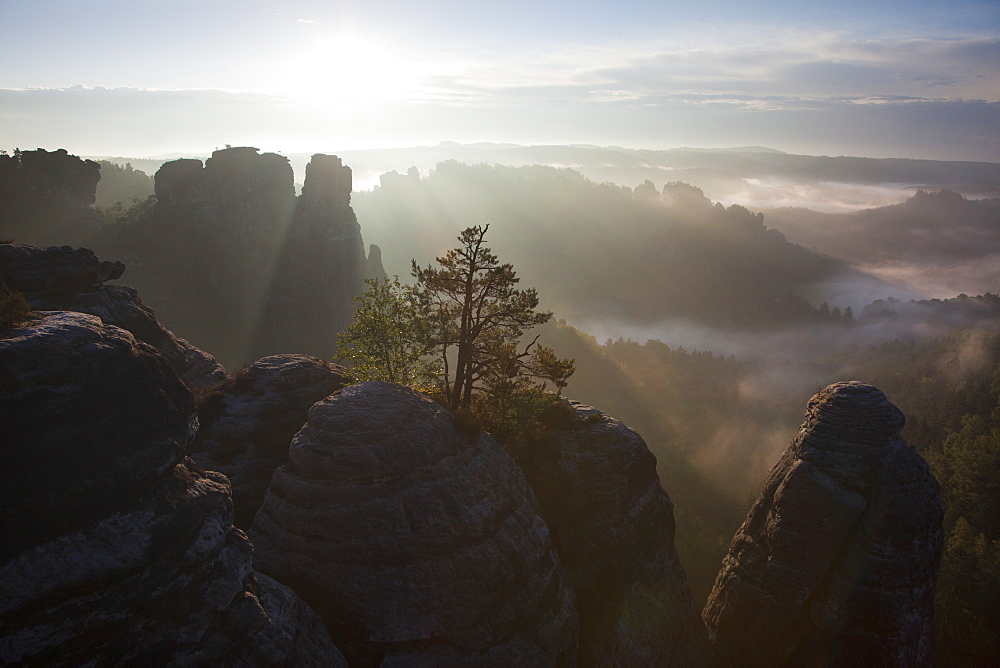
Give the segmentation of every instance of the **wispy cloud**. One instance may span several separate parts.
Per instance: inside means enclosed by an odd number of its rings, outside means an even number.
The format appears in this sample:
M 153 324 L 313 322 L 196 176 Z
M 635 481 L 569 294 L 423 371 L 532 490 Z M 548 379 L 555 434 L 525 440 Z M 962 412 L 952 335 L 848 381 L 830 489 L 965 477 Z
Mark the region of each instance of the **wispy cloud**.
M 737 43 L 727 40 L 684 45 L 651 43 L 613 45 L 596 47 L 564 45 L 547 52 L 523 54 L 513 53 L 500 60 L 428 63 L 423 86 L 440 98 L 452 93 L 464 98 L 474 95 L 517 102 L 519 98 L 588 99 L 594 102 L 644 101 L 664 97 L 675 100 L 696 90 L 695 98 L 707 103 L 719 103 L 720 94 L 753 108 L 774 108 L 781 99 L 794 105 L 797 100 L 908 102 L 915 100 L 1000 101 L 1000 39 L 976 37 L 957 39 L 856 39 L 846 35 L 827 34 L 810 36 L 794 34 L 775 41 L 761 39 Z M 611 95 L 594 91 L 616 91 Z

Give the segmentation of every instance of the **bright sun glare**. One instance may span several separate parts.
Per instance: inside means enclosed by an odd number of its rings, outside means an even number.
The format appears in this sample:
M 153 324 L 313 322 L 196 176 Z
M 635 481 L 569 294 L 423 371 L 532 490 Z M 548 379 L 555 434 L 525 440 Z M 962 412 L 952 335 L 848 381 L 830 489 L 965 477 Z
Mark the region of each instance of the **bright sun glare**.
M 408 96 L 416 87 L 420 75 L 417 64 L 398 55 L 391 47 L 354 34 L 340 34 L 321 38 L 297 52 L 289 61 L 278 87 L 282 94 L 307 102 L 321 105 L 366 104 L 400 100 Z

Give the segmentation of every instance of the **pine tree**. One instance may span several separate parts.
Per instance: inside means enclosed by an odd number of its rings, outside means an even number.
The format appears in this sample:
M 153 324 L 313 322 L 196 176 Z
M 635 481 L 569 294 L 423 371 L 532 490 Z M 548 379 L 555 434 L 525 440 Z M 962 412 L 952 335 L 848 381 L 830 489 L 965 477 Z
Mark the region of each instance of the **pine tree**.
M 487 225 L 467 228 L 458 238 L 460 246 L 437 258 L 438 267 L 419 267 L 413 260 L 412 271 L 422 311 L 432 333 L 431 340 L 440 357 L 446 403 L 453 410 L 470 409 L 475 391 L 497 396 L 510 393 L 534 379 L 552 383 L 561 390 L 573 372 L 573 360 L 557 358 L 551 349 L 538 345 L 538 337 L 525 344 L 520 340 L 525 331 L 548 321 L 553 314 L 536 310 L 539 301 L 536 289 L 517 290 L 518 279 L 511 264 L 500 264 L 497 257 L 485 244 Z

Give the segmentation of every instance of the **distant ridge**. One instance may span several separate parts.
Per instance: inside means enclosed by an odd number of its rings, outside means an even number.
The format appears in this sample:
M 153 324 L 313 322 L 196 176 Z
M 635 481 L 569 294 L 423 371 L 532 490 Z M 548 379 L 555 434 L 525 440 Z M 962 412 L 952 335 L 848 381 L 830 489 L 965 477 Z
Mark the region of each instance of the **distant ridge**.
M 757 146 L 743 146 L 739 147 L 715 148 L 680 147 L 672 149 L 667 149 L 667 152 L 686 152 L 709 153 L 768 153 L 786 155 L 792 155 L 787 152 L 767 147 Z

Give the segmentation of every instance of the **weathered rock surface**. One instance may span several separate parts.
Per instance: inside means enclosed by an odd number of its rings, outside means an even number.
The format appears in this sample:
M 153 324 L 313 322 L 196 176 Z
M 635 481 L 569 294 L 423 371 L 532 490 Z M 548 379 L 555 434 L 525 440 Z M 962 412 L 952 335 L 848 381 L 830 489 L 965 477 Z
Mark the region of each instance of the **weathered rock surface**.
M 152 311 L 142 301 L 134 289 L 123 286 L 104 286 L 103 281 L 119 278 L 126 267 L 120 262 L 101 261 L 87 248 L 53 247 L 44 249 L 22 244 L 0 244 L 0 286 L 23 292 L 35 310 L 70 310 L 96 315 L 106 323 L 126 329 L 139 339 L 157 348 L 168 360 L 175 373 L 193 390 L 206 390 L 222 384 L 228 377 L 223 367 L 209 354 L 176 337 L 159 323 Z
M 806 420 L 766 480 L 763 491 L 733 541 L 703 615 L 714 637 L 718 664 L 736 666 L 835 665 L 917 666 L 930 664 L 934 589 L 942 544 L 941 511 L 938 485 L 922 458 L 899 437 L 905 417 L 878 389 L 856 381 L 828 386 L 809 400 Z
M 203 401 L 200 411 L 201 426 L 189 454 L 206 469 L 220 471 L 228 476 L 232 483 L 237 526 L 248 530 L 263 500 L 275 469 L 288 462 L 289 443 L 306 422 L 310 406 L 346 385 L 346 369 L 314 357 L 286 354 L 263 358 L 245 368 Z
M 541 510 L 575 590 L 581 623 L 580 665 L 601 666 L 696 666 L 709 664 L 704 627 L 694 607 L 690 591 L 675 548 L 673 506 L 656 473 L 656 460 L 639 434 L 592 407 L 570 401 L 574 414 L 568 429 L 550 431 L 544 440 L 520 454 L 519 462 L 537 496 Z
M 197 428 L 192 396 L 156 350 L 92 315 L 45 311 L 21 327 L 6 330 L 0 342 L 0 408 L 4 429 L 0 460 L 0 481 L 4 499 L 0 537 L 0 663 L 120 664 L 345 665 L 317 616 L 287 588 L 252 571 L 250 541 L 233 526 L 228 481 L 221 474 L 206 472 L 182 454 Z
M 271 487 L 250 533 L 257 550 L 257 568 L 296 589 L 323 617 L 335 641 L 351 661 L 403 665 L 570 665 L 576 658 L 578 624 L 573 594 L 529 487 L 515 464 L 485 432 L 471 439 L 458 432 L 450 415 L 438 405 L 408 388 L 371 382 L 351 386 L 314 405 L 308 422 L 292 441 L 289 463 L 276 470 Z
M 93 252 L 85 248 L 74 249 L 68 246 L 44 249 L 22 244 L 1 244 L 0 249 L 0 279 L 7 288 L 18 290 L 25 293 L 59 297 L 75 296 L 78 292 L 93 290 L 105 281 L 119 278 L 126 268 L 122 262 L 100 261 Z

